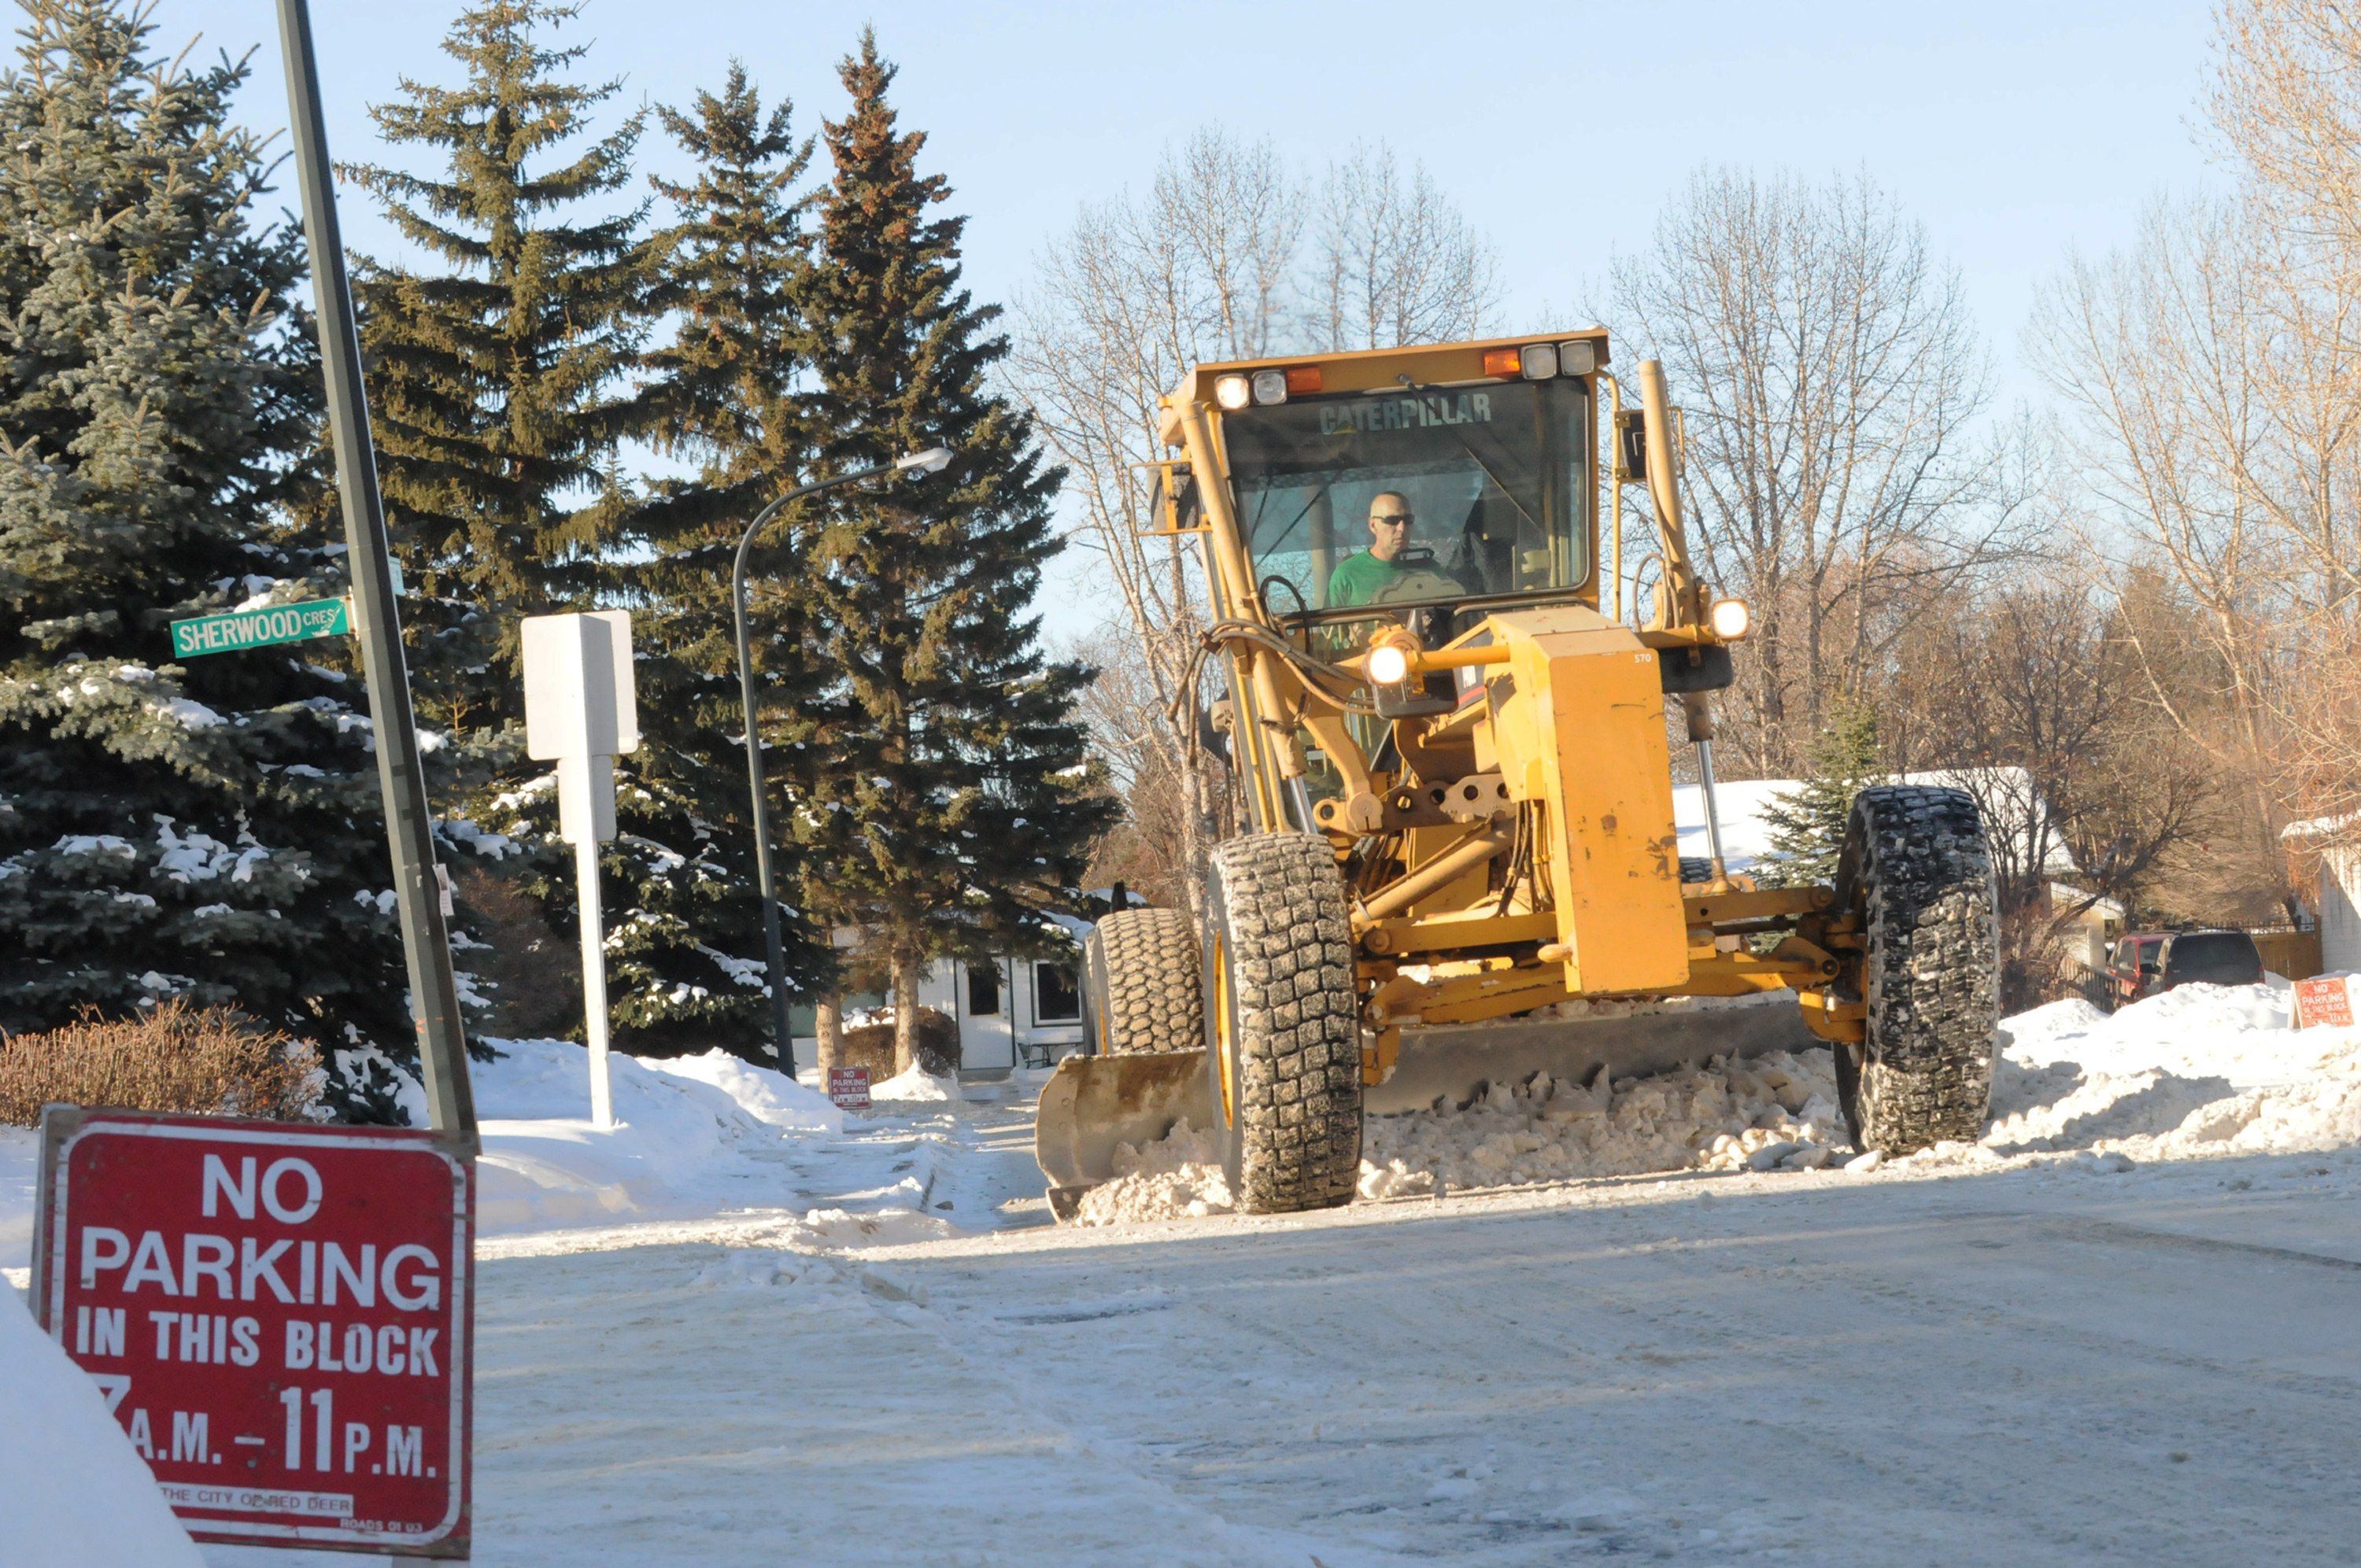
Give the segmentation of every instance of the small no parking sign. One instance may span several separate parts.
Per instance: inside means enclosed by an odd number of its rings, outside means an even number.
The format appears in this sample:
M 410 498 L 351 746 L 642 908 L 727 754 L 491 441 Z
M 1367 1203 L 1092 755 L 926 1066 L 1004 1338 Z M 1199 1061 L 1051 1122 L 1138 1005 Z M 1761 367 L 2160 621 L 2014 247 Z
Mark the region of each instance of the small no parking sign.
M 468 1556 L 473 1169 L 438 1134 L 391 1129 L 328 1127 L 49 1106 L 45 1113 L 32 1298 L 42 1327 L 89 1373 L 191 1536 L 197 1541 L 361 1550 L 428 1557 Z
M 2345 975 L 2296 981 L 2293 989 L 2294 1027 L 2301 1028 L 2319 1026 L 2350 1026 L 2354 1021 L 2352 1000 Z
M 829 1091 L 833 1102 L 841 1109 L 868 1109 L 871 1105 L 871 1069 L 866 1067 L 836 1067 L 829 1069 Z

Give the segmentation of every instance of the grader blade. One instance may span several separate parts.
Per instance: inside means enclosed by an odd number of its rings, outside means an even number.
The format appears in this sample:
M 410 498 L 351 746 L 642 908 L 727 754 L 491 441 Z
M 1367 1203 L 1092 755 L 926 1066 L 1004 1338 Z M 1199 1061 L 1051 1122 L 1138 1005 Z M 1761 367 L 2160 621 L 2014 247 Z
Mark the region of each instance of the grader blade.
M 1466 1106 L 1491 1084 L 1522 1083 L 1543 1070 L 1554 1078 L 1588 1085 L 1602 1066 L 1617 1080 L 1702 1065 L 1714 1057 L 1750 1058 L 1773 1051 L 1802 1051 L 1821 1045 L 1806 1027 L 1793 1001 L 1783 994 L 1775 1003 L 1569 1020 L 1516 1021 L 1403 1029 L 1395 1068 L 1386 1082 L 1364 1090 L 1364 1111 L 1373 1115 Z
M 1206 1128 L 1214 1117 L 1202 1050 L 1065 1058 L 1041 1093 L 1037 1113 L 1036 1150 L 1038 1162 L 1050 1183 L 1048 1195 L 1057 1219 L 1071 1220 L 1084 1192 L 1115 1178 L 1118 1145 L 1144 1147 L 1163 1139 L 1184 1118 L 1193 1128 Z
M 1493 1084 L 1526 1083 L 1536 1071 L 1587 1085 L 1603 1066 L 1614 1079 L 1645 1076 L 1723 1058 L 1744 1058 L 1776 1051 L 1803 1051 L 1820 1044 L 1805 1026 L 1793 1002 L 1783 995 L 1773 1003 L 1571 1020 L 1510 1022 L 1404 1029 L 1394 1070 L 1386 1082 L 1364 1089 L 1363 1111 L 1380 1115 L 1466 1107 Z M 1198 1130 L 1209 1127 L 1214 1114 L 1202 1051 L 1067 1058 L 1043 1090 L 1037 1115 L 1036 1157 L 1050 1184 L 1048 1196 L 1059 1220 L 1071 1220 L 1084 1192 L 1115 1178 L 1117 1146 L 1145 1147 L 1164 1138 L 1183 1120 Z

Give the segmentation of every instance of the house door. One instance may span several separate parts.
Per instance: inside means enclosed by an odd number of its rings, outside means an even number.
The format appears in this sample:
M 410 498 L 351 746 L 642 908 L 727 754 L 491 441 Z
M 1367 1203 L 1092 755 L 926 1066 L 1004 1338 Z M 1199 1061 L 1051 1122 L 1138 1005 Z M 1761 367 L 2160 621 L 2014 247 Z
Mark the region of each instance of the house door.
M 1006 1069 L 1015 1067 L 1015 1041 L 1010 989 L 1003 965 L 996 961 L 960 965 L 962 975 L 960 1025 L 962 1068 L 966 1069 Z

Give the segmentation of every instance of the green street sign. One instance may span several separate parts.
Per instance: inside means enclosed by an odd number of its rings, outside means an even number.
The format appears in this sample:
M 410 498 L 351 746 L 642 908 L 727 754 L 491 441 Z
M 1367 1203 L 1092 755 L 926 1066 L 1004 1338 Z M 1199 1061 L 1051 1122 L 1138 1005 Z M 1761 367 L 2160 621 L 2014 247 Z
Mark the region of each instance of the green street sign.
M 180 620 L 170 623 L 173 655 L 178 658 L 350 634 L 349 600 L 341 598 L 302 602 Z

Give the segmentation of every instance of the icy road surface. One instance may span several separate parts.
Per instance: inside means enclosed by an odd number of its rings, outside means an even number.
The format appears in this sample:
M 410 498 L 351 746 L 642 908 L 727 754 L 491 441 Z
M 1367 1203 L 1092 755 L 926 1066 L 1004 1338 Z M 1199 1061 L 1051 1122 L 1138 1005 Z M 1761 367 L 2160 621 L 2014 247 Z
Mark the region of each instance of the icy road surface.
M 489 1564 L 1323 1564 L 1668 1563 L 2268 1564 L 2361 1562 L 2361 1030 L 2288 1031 L 2282 992 L 2180 992 L 2108 1018 L 2070 1003 L 2012 1020 L 1986 1138 L 1872 1170 L 1845 1169 L 1827 1124 L 1824 1055 L 1605 1085 L 1527 1085 L 1464 1112 L 1372 1130 L 1402 1168 L 1375 1186 L 1398 1195 L 1319 1216 L 1143 1218 L 1091 1229 L 1047 1225 L 1023 1085 L 844 1116 L 775 1076 L 713 1059 L 620 1070 L 618 1129 L 588 1126 L 578 1048 L 522 1041 L 478 1077 L 486 1125 L 477 1357 L 475 1561 Z M 29 1219 L 30 1135 L 0 1133 L 0 1265 L 17 1271 Z M 351 1558 L 206 1548 L 214 1568 L 335 1568 Z M 1152 1181 L 1131 1213 L 1186 1214 Z
M 828 1254 L 779 1250 L 776 1230 L 753 1218 L 487 1242 L 479 1309 L 477 1563 L 1543 1563 L 1612 1560 L 1940 1564 L 2323 1563 L 2361 1561 L 2361 1163 L 2340 1152 L 2192 1162 L 2109 1175 L 2076 1167 L 1869 1180 L 1832 1171 L 1626 1179 L 1486 1197 L 1398 1201 L 1308 1219 L 1190 1221 L 1095 1231 L 1030 1229 Z M 976 1109 L 963 1133 L 985 1157 L 1021 1128 L 1016 1110 Z M 214 1564 L 291 1561 L 215 1549 Z

